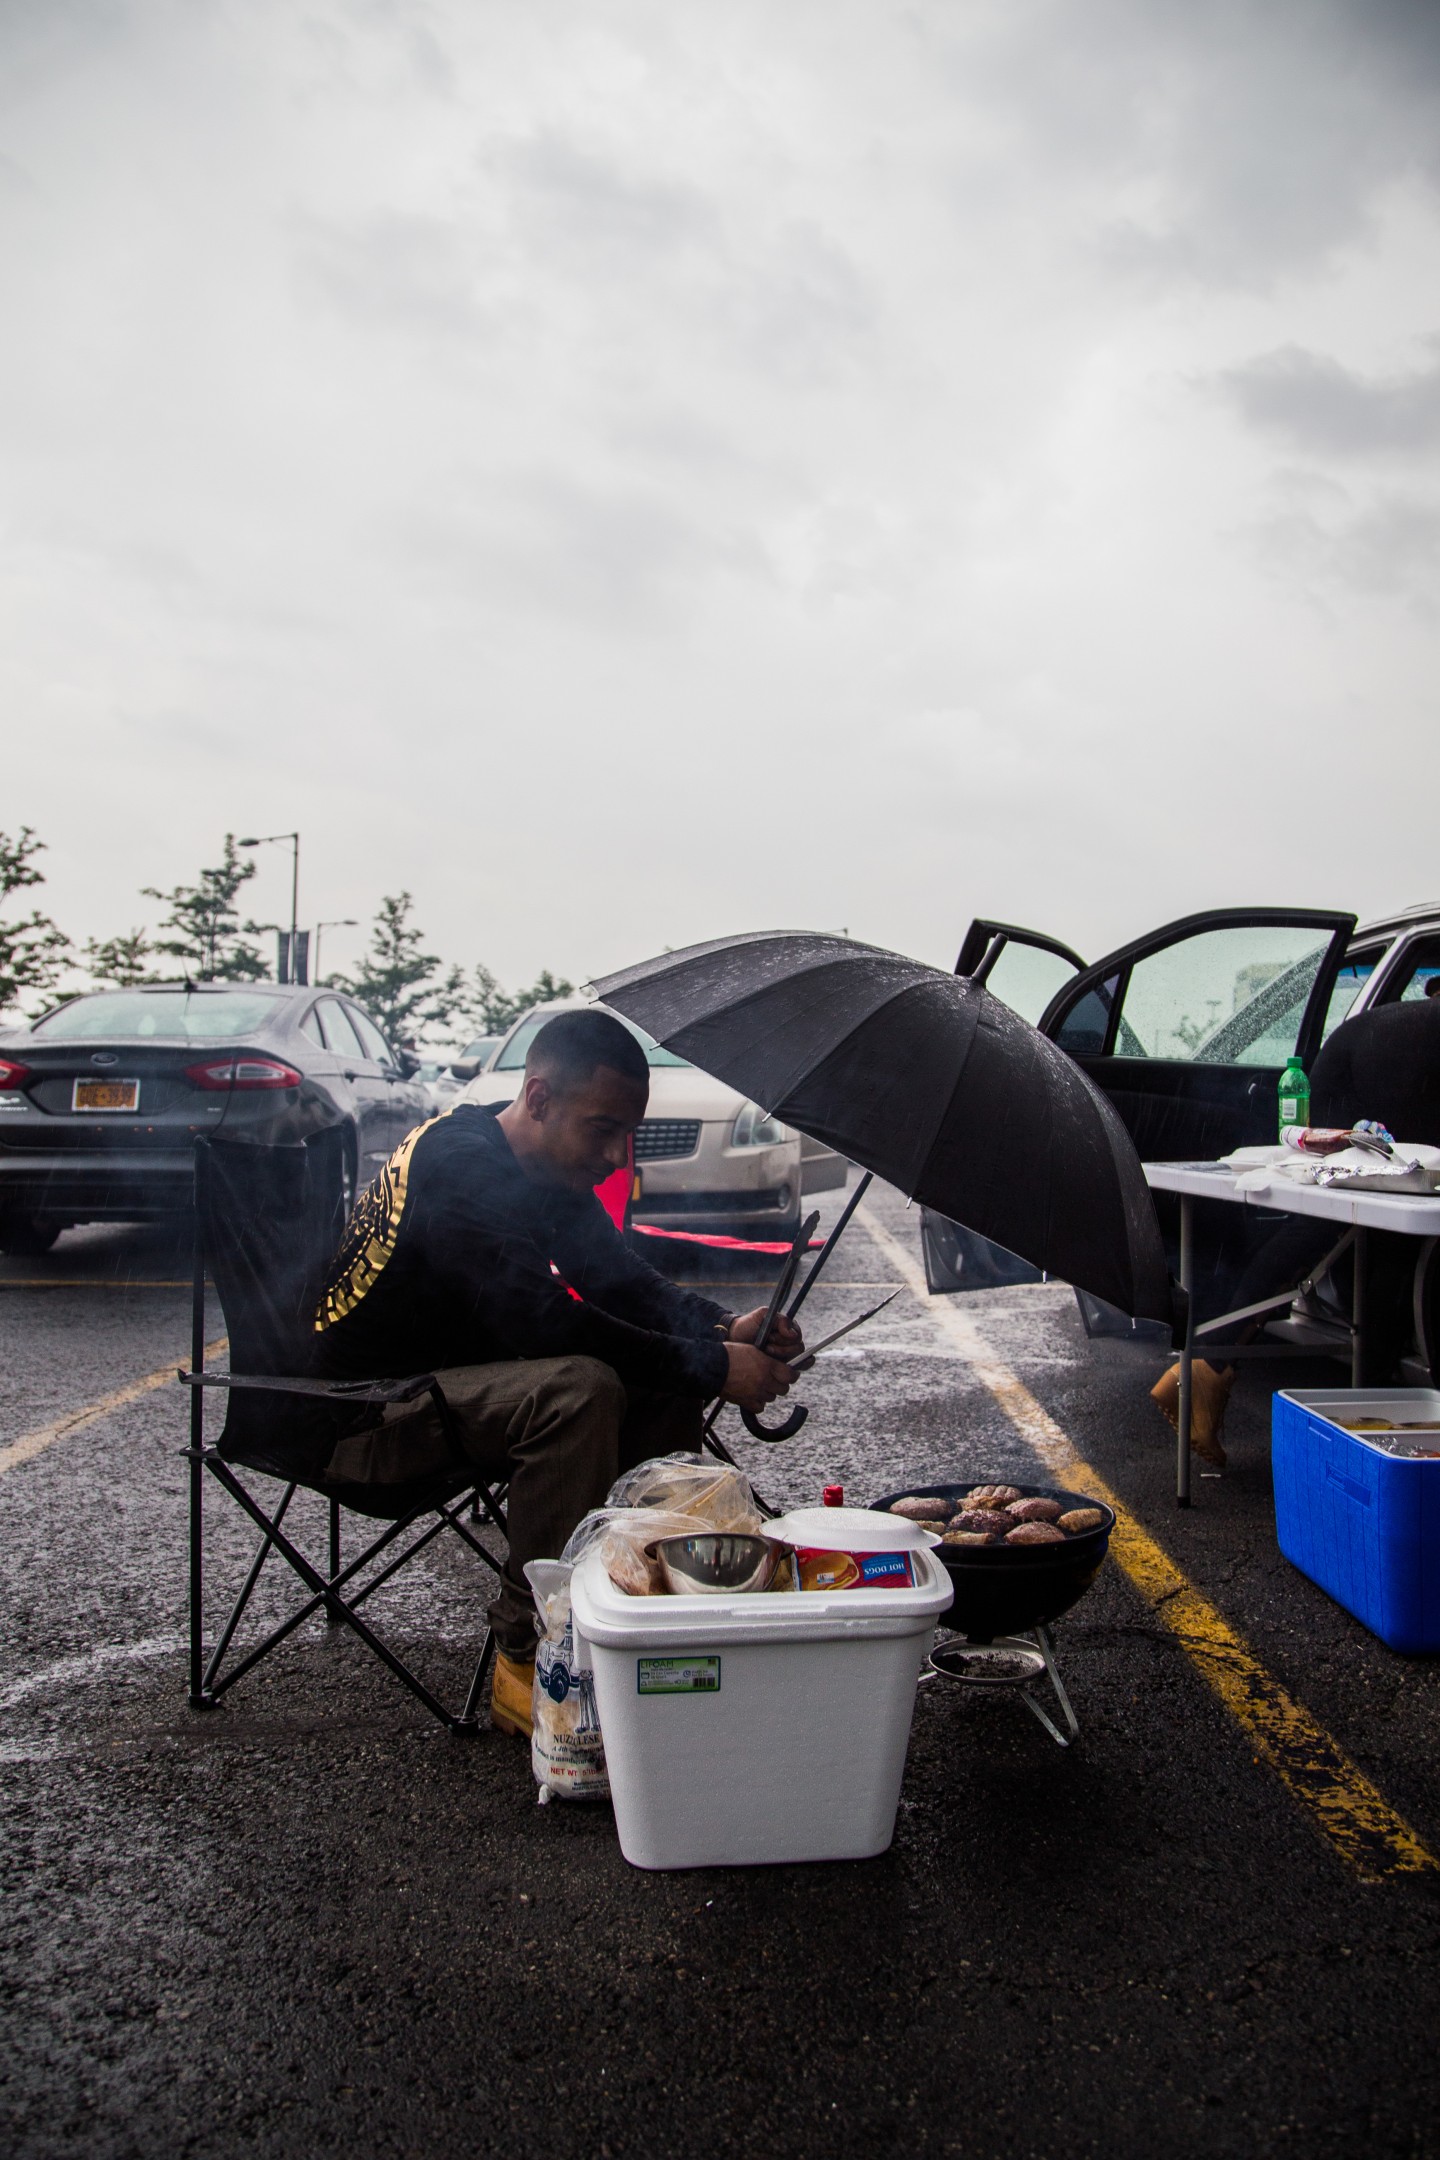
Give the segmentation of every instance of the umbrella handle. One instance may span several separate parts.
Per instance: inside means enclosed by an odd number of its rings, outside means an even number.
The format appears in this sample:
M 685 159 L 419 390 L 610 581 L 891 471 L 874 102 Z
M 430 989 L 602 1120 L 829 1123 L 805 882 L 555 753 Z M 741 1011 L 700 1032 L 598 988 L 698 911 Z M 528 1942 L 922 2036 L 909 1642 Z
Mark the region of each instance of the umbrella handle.
M 742 1422 L 746 1430 L 752 1437 L 773 1443 L 788 1439 L 798 1432 L 808 1418 L 808 1408 L 803 1405 L 796 1405 L 779 1425 L 769 1429 L 762 1425 L 757 1414 L 747 1410 L 742 1411 Z

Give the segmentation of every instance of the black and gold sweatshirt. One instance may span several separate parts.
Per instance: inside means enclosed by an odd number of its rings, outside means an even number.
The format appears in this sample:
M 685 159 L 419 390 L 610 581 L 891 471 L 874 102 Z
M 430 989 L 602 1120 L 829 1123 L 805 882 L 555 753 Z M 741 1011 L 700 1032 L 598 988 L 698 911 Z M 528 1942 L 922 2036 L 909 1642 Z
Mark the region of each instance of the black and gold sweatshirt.
M 356 1204 L 316 1314 L 316 1369 L 324 1377 L 344 1379 L 387 1377 L 511 1359 L 585 1355 L 601 1360 L 633 1387 L 704 1397 L 719 1393 L 728 1372 L 722 1333 L 729 1317 L 721 1308 L 666 1281 L 631 1253 L 596 1198 L 532 1180 L 521 1169 L 491 1107 L 462 1103 L 411 1133 Z

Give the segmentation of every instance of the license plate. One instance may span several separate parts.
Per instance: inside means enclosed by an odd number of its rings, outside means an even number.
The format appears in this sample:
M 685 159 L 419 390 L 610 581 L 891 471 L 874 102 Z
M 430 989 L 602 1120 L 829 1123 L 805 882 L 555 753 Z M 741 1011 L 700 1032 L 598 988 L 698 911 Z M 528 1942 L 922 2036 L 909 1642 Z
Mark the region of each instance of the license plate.
M 73 1083 L 72 1110 L 78 1112 L 133 1113 L 138 1111 L 139 1079 L 77 1079 Z

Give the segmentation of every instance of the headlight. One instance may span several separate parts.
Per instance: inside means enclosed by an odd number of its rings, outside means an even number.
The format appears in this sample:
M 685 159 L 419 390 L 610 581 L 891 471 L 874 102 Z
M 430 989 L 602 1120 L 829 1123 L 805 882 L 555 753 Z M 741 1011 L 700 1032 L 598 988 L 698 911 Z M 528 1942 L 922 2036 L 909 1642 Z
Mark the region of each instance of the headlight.
M 787 1137 L 787 1129 L 779 1119 L 761 1109 L 757 1104 L 750 1102 L 744 1106 L 735 1121 L 731 1143 L 737 1148 L 760 1147 L 782 1143 Z

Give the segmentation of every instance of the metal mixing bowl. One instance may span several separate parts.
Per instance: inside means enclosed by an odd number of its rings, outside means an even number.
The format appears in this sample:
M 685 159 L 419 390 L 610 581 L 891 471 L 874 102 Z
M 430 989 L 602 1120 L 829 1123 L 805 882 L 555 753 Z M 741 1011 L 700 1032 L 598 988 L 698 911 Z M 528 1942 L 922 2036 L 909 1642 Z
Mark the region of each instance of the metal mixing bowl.
M 766 1590 L 788 1550 L 781 1543 L 760 1536 L 718 1533 L 671 1537 L 657 1541 L 651 1549 L 656 1553 L 667 1588 L 677 1594 L 732 1594 Z

